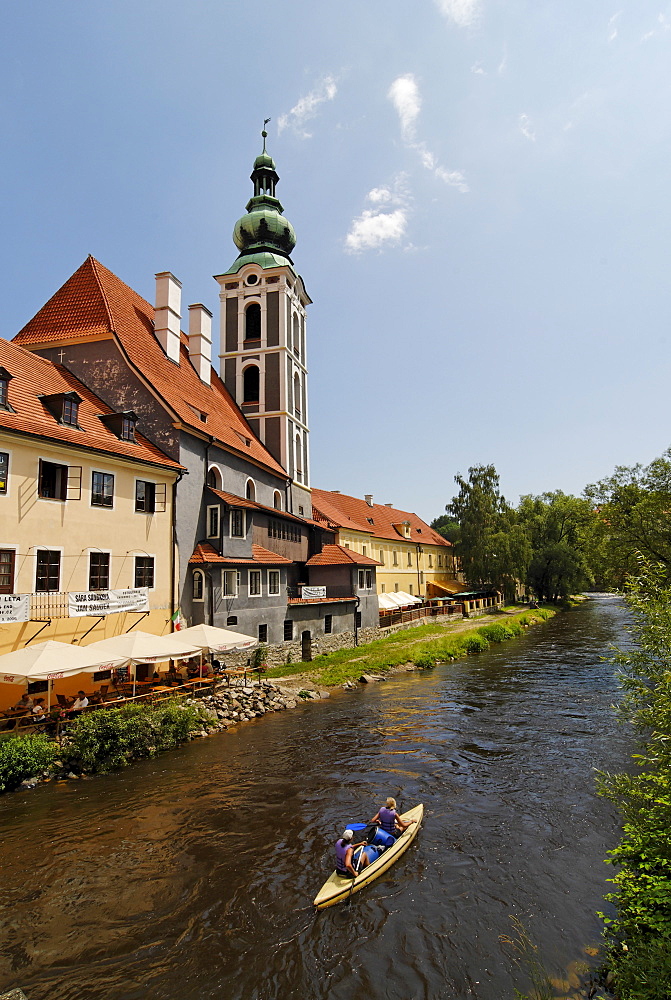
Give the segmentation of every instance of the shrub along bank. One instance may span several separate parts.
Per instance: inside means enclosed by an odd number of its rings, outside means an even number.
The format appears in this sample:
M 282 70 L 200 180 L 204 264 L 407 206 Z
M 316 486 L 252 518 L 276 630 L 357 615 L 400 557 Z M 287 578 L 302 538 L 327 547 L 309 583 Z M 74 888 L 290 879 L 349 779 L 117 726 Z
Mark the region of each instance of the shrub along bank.
M 631 630 L 637 645 L 621 652 L 613 659 L 622 672 L 624 692 L 622 710 L 642 736 L 641 745 L 633 759 L 637 769 L 634 774 L 601 775 L 600 791 L 618 805 L 623 821 L 623 834 L 618 846 L 610 854 L 609 860 L 618 870 L 613 880 L 617 891 L 606 898 L 616 906 L 616 918 L 604 918 L 609 979 L 619 1000 L 668 1000 L 671 995 L 671 587 L 664 579 L 664 568 L 646 565 L 627 596 L 634 620 Z
M 326 687 L 340 685 L 356 679 L 364 673 L 384 673 L 408 663 L 413 663 L 421 668 L 433 667 L 436 663 L 457 659 L 486 650 L 491 644 L 503 642 L 523 633 L 525 629 L 554 615 L 555 609 L 539 608 L 515 614 L 503 614 L 500 621 L 482 626 L 470 626 L 462 622 L 443 625 L 425 625 L 397 632 L 374 642 L 316 657 L 312 662 L 301 662 L 270 669 L 268 677 L 284 677 L 294 674 L 304 674 L 310 681 Z
M 26 781 L 62 774 L 103 773 L 123 767 L 135 760 L 152 757 L 189 739 L 192 733 L 200 731 L 212 722 L 212 715 L 200 706 L 172 699 L 154 706 L 131 704 L 114 709 L 101 709 L 79 716 L 69 727 L 60 746 L 46 735 L 10 736 L 0 742 L 0 792 L 13 791 Z

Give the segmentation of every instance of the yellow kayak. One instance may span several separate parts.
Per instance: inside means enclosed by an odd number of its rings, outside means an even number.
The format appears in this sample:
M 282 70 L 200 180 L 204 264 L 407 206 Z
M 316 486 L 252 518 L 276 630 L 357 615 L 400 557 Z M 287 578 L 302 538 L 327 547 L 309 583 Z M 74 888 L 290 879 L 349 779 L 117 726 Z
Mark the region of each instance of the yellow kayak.
M 401 856 L 413 841 L 420 827 L 424 809 L 423 804 L 419 804 L 401 815 L 403 821 L 416 820 L 398 838 L 392 846 L 383 851 L 375 861 L 359 873 L 355 879 L 344 878 L 334 871 L 322 887 L 314 900 L 314 905 L 319 909 L 334 905 L 347 899 L 354 893 L 363 888 L 390 868 L 393 863 Z

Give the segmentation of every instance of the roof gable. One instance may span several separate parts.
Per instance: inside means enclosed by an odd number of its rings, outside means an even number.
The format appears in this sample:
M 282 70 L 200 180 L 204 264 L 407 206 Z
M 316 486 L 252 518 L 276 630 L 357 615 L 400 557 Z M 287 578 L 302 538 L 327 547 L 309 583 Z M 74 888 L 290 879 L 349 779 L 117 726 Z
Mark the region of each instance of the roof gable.
M 16 336 L 13 342 L 28 347 L 44 346 L 61 341 L 87 340 L 96 337 L 114 338 L 130 366 L 138 373 L 179 422 L 201 435 L 212 436 L 218 444 L 263 466 L 286 479 L 286 472 L 256 436 L 213 368 L 210 386 L 202 381 L 191 363 L 188 351 L 188 339 L 182 332 L 179 367 L 167 357 L 154 333 L 154 307 L 90 255 L 81 266 Z
M 140 434 L 136 434 L 136 441 L 120 440 L 102 418 L 115 412 L 100 400 L 68 370 L 11 342 L 0 340 L 0 362 L 12 375 L 8 391 L 11 410 L 0 409 L 0 429 L 45 438 L 81 448 L 86 448 L 177 470 L 181 467 Z M 50 397 L 74 394 L 79 400 L 77 426 L 61 423 L 46 404 Z
M 368 504 L 366 500 L 353 497 L 338 492 L 321 490 L 312 488 L 312 501 L 314 514 L 323 513 L 329 522 L 341 528 L 368 532 L 375 538 L 410 541 L 419 544 L 426 544 L 451 547 L 451 543 L 445 539 L 416 514 L 377 504 Z M 398 528 L 406 523 L 411 527 L 407 536 Z

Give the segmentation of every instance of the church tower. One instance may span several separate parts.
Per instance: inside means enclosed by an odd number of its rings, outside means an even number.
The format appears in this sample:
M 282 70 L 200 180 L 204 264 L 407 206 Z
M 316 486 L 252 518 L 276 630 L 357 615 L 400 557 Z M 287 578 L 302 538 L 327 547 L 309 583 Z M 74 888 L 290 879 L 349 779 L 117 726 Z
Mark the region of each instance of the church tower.
M 246 213 L 234 226 L 233 239 L 240 253 L 228 271 L 215 277 L 220 286 L 221 374 L 226 386 L 261 441 L 286 470 L 291 480 L 294 512 L 311 516 L 310 494 L 307 370 L 306 361 L 306 307 L 311 301 L 290 257 L 296 242 L 294 228 L 283 215 L 283 208 L 275 193 L 279 178 L 273 160 L 266 150 L 267 133 L 263 131 L 263 150 L 255 160 L 251 177 L 254 192 L 246 207 Z

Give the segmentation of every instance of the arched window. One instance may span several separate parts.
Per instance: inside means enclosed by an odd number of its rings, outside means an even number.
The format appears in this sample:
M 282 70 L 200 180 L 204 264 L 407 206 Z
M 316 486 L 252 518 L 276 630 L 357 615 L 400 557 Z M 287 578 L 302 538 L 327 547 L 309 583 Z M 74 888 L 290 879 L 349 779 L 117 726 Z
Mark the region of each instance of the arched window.
M 301 414 L 301 403 L 300 380 L 298 373 L 294 374 L 294 411 L 299 418 Z
M 243 376 L 243 403 L 258 403 L 260 396 L 260 377 L 259 368 L 253 364 L 244 369 Z
M 227 626 L 237 626 L 238 622 L 238 617 L 236 616 L 228 616 L 227 621 Z
M 204 583 L 204 577 L 202 571 L 196 570 L 193 574 L 193 601 L 203 601 Z
M 220 471 L 215 467 L 210 467 L 207 474 L 207 486 L 212 488 L 221 490 L 222 486 L 222 479 Z
M 301 450 L 300 435 L 296 433 L 295 442 L 295 450 L 296 472 L 296 478 L 299 483 L 302 479 L 301 456 Z
M 259 340 L 261 337 L 261 307 L 258 303 L 254 302 L 245 309 L 245 341 L 250 340 Z
M 274 491 L 274 508 L 280 510 L 282 509 L 282 502 L 281 493 L 278 491 Z
M 300 329 L 298 316 L 294 312 L 293 319 L 293 349 L 295 354 L 300 355 Z
M 252 479 L 248 479 L 246 485 L 246 498 L 249 500 L 255 501 L 255 485 Z

